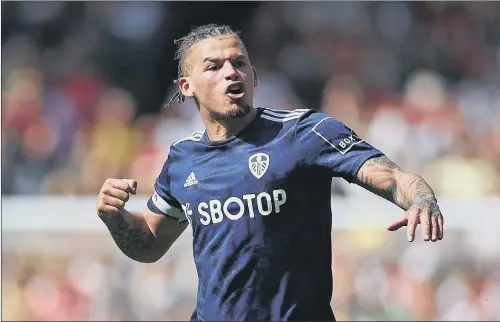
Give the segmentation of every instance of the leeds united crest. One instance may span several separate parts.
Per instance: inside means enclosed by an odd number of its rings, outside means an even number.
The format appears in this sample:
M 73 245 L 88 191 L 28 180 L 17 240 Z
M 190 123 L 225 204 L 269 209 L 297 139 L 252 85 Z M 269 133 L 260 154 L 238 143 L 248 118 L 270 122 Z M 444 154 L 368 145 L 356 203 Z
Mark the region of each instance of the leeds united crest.
M 249 161 L 249 168 L 251 172 L 255 177 L 259 179 L 265 174 L 269 167 L 270 161 L 269 155 L 268 155 L 264 153 L 257 153 L 250 156 Z

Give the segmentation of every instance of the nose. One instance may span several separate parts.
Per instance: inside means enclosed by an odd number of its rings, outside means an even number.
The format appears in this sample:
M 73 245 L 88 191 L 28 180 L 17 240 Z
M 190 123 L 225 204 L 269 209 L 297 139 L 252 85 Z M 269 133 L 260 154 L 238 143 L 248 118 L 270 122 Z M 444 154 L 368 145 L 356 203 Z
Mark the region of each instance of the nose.
M 224 64 L 223 68 L 224 72 L 224 76 L 226 80 L 233 80 L 231 81 L 239 80 L 239 74 L 230 61 L 226 61 Z

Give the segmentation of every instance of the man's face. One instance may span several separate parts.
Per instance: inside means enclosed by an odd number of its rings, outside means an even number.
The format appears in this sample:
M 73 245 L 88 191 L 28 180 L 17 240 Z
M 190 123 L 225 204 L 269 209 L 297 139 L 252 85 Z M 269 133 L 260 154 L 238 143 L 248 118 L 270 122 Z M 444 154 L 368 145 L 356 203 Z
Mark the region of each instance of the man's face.
M 188 76 L 180 78 L 179 85 L 183 94 L 187 97 L 196 97 L 200 107 L 217 119 L 224 119 L 243 116 L 249 112 L 253 101 L 254 88 L 257 84 L 256 77 L 243 44 L 233 36 L 221 36 L 203 40 L 192 46 L 187 55 L 186 62 Z

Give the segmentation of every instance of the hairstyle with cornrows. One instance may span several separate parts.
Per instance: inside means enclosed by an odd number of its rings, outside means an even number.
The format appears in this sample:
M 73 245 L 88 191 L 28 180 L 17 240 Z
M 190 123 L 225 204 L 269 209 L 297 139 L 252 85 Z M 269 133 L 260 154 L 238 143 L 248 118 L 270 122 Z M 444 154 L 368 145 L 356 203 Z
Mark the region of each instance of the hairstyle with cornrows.
M 178 77 L 186 76 L 187 71 L 186 70 L 185 61 L 191 47 L 201 41 L 207 39 L 222 36 L 230 35 L 240 39 L 239 32 L 233 30 L 227 25 L 208 24 L 193 28 L 187 35 L 173 42 L 179 47 L 176 52 L 175 59 L 178 60 Z M 184 103 L 185 97 L 178 89 L 174 95 L 164 107 L 168 107 L 175 99 L 179 103 Z M 177 78 L 173 83 L 178 83 Z

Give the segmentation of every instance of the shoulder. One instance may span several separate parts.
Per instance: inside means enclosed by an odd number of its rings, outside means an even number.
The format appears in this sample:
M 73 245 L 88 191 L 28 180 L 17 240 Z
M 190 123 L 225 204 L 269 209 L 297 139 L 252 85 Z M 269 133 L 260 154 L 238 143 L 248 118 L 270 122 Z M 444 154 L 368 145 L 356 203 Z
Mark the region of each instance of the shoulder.
M 266 107 L 267 108 L 262 108 L 262 112 L 260 115 L 261 118 L 277 123 L 284 123 L 288 124 L 292 126 L 306 127 L 312 128 L 317 125 L 326 121 L 326 122 L 331 124 L 335 124 L 339 126 L 345 126 L 341 122 L 336 119 L 316 110 L 308 108 L 299 109 L 291 110 L 283 110 L 270 108 Z
M 297 120 L 304 116 L 306 114 L 314 110 L 310 109 L 301 109 L 289 110 L 275 109 L 267 107 L 265 108 L 261 108 L 260 118 L 272 122 L 276 123 L 280 123 L 293 124 Z
M 364 142 L 352 129 L 342 122 L 326 114 L 316 111 L 312 111 L 299 118 L 295 130 L 297 142 L 303 142 L 301 144 L 312 148 L 316 144 L 324 144 L 325 142 L 336 150 L 343 154 L 349 150 L 352 145 Z
M 185 155 L 190 155 L 194 148 L 201 139 L 203 135 L 203 131 L 196 131 L 191 135 L 182 139 L 178 140 L 171 144 L 168 155 L 165 160 L 161 172 L 161 176 L 167 175 L 171 170 L 172 166 L 177 164 L 179 160 L 185 160 Z
M 318 125 L 326 122 L 327 123 L 333 125 L 344 126 L 344 124 L 335 118 L 328 115 L 319 111 L 310 109 L 299 118 L 296 124 L 301 127 L 311 128 L 311 129 Z
M 345 124 L 330 116 L 313 109 L 302 109 L 290 110 L 292 111 L 267 108 L 263 108 L 260 114 L 261 118 L 275 124 L 287 132 L 292 132 L 299 137 L 304 136 L 309 136 L 310 133 L 314 133 L 319 136 L 326 131 L 330 135 L 334 133 L 341 134 L 352 132 Z
M 296 131 L 299 133 L 303 133 L 312 132 L 318 134 L 317 132 L 320 131 L 338 132 L 351 131 L 345 124 L 333 117 L 318 111 L 310 109 L 297 118 L 296 127 Z
M 189 136 L 176 141 L 172 143 L 170 147 L 169 158 L 170 158 L 176 155 L 187 153 L 191 150 L 199 143 L 203 136 L 204 132 L 202 131 L 196 131 Z

